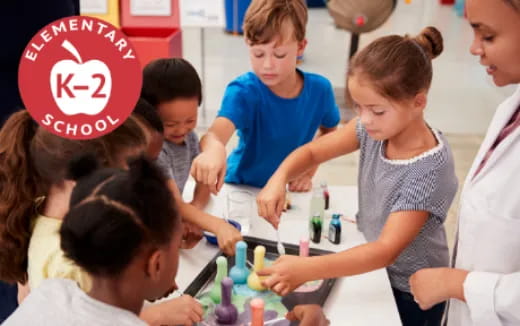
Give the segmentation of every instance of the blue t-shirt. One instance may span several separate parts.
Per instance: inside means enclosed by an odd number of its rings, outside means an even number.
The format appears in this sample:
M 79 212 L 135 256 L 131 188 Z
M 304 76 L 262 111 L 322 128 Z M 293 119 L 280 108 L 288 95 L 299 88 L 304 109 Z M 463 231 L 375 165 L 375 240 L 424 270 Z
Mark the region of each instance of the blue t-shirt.
M 218 117 L 224 117 L 232 121 L 238 133 L 239 139 L 238 145 L 228 157 L 225 181 L 229 183 L 244 184 L 262 188 L 281 163 L 292 151 L 312 140 L 319 127 L 334 128 L 338 123 L 340 118 L 338 108 L 335 102 L 333 91 L 331 84 L 327 79 L 317 74 L 307 73 L 297 70 L 303 78 L 303 88 L 297 97 L 289 99 L 282 98 L 274 94 L 254 73 L 250 72 L 240 76 L 229 84 L 226 90 Z

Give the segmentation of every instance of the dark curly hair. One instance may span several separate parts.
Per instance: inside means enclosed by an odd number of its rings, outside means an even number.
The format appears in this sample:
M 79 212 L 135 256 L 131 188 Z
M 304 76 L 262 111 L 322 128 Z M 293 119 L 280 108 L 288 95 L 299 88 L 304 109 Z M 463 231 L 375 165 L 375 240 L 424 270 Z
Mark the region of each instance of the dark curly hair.
M 65 217 L 60 230 L 61 247 L 66 256 L 90 274 L 107 277 L 116 276 L 124 270 L 144 245 L 156 248 L 169 244 L 175 232 L 180 232 L 180 218 L 175 208 L 173 198 L 166 184 L 166 179 L 154 164 L 143 158 L 139 158 L 130 164 L 130 171 L 108 168 L 98 169 L 92 157 L 85 156 L 72 162 L 70 168 L 71 178 L 78 180 L 72 194 L 70 204 L 71 208 Z

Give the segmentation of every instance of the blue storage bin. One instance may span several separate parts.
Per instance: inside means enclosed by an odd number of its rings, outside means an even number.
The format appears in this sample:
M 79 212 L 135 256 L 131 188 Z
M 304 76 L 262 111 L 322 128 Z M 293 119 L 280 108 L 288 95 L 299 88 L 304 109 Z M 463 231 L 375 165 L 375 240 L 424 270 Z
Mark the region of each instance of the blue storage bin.
M 251 2 L 251 0 L 225 0 L 225 11 L 226 25 L 225 30 L 230 33 L 235 33 L 242 34 L 243 32 L 242 26 L 243 24 L 245 13 Z
M 454 7 L 454 8 L 456 12 L 459 17 L 463 17 L 465 13 L 465 0 L 456 0 Z

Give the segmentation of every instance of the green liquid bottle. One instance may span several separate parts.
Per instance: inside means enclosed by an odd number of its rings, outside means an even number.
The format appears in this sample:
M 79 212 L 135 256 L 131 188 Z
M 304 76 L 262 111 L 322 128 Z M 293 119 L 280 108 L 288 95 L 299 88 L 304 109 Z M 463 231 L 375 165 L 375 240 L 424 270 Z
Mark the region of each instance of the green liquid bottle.
M 320 243 L 323 223 L 319 213 L 317 213 L 312 217 L 310 225 L 311 230 L 310 231 L 310 236 L 311 240 L 315 243 Z
M 311 199 L 309 215 L 309 232 L 311 240 L 316 243 L 320 243 L 322 227 L 324 218 L 325 202 L 324 194 L 322 188 L 318 186 L 319 187 L 314 187 Z

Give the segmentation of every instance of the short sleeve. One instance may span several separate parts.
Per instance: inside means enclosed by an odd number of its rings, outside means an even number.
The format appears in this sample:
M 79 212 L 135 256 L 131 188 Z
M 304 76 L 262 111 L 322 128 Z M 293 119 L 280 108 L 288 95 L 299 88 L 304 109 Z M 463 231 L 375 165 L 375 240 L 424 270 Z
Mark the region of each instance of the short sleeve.
M 438 197 L 435 193 L 437 190 L 438 172 L 435 168 L 431 170 L 423 173 L 422 170 L 416 170 L 416 175 L 412 175 L 403 182 L 398 198 L 392 207 L 391 212 L 404 211 L 427 211 L 434 214 L 437 212 L 437 208 L 436 198 Z
M 328 128 L 332 128 L 337 126 L 340 120 L 340 116 L 338 107 L 336 103 L 333 89 L 330 81 L 326 80 L 325 86 L 324 107 L 325 113 L 321 121 L 321 126 Z
M 80 288 L 86 292 L 90 291 L 92 285 L 92 281 L 88 273 L 68 259 L 64 256 L 63 252 L 59 252 L 54 255 L 48 263 L 47 265 L 45 278 L 58 278 L 69 279 L 75 281 L 80 287 Z
M 174 179 L 174 174 L 172 169 L 172 165 L 168 154 L 164 147 L 163 148 L 160 153 L 158 159 L 157 157 L 156 163 L 159 168 L 168 179 Z
M 194 162 L 193 161 L 195 158 L 200 152 L 200 148 L 199 139 L 196 133 L 195 132 L 191 132 L 190 135 L 190 141 L 189 139 L 190 145 L 190 162 Z
M 236 129 L 240 130 L 247 129 L 252 123 L 254 115 L 255 105 L 255 92 L 251 86 L 246 86 L 244 82 L 239 80 L 235 80 L 228 85 L 225 92 L 220 109 L 217 116 L 229 119 L 234 125 Z

